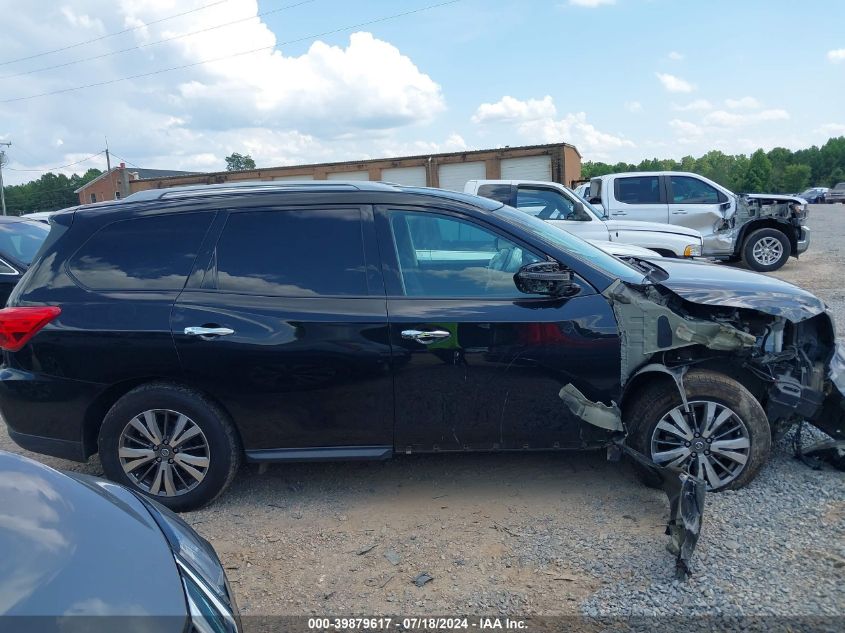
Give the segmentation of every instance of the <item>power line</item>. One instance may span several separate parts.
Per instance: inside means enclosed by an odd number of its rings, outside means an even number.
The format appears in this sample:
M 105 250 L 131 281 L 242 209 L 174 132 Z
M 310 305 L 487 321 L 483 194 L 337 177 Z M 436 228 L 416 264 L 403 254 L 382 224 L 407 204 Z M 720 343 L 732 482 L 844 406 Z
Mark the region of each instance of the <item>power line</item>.
M 218 0 L 191 10 L 135 26 L 70 45 L 27 56 L 0 62 L 0 66 L 3 66 L 14 63 L 44 56 L 54 53 L 68 50 L 99 41 L 127 33 L 156 24 L 215 6 L 230 0 Z
M 198 30 L 119 50 L 105 53 L 60 64 L 52 65 L 17 73 L 0 76 L 1 80 L 72 66 L 81 63 L 100 59 L 136 50 L 141 50 L 156 45 L 207 32 L 263 17 L 316 1 L 317 0 L 303 0 L 299 2 L 239 19 Z
M 139 169 L 144 169 L 140 167 L 140 166 L 117 155 L 112 151 L 111 153 L 114 157 L 119 159 L 122 162 L 133 166 Z
M 455 4 L 462 0 L 448 0 L 448 1 L 426 6 L 418 9 L 395 14 L 356 24 L 338 28 L 320 33 L 314 34 L 268 46 L 262 47 L 228 55 L 138 74 L 109 80 L 22 97 L 0 100 L 0 103 L 10 103 L 24 101 L 47 96 L 51 96 L 90 88 L 103 86 L 131 80 L 143 78 L 168 72 L 185 69 L 268 50 L 274 49 L 278 46 L 289 45 L 367 26 L 445 6 Z
M 46 169 L 24 169 L 6 168 L 11 171 L 22 172 L 36 172 L 47 173 L 72 166 L 84 162 L 101 155 L 105 153 L 105 149 L 95 154 L 74 162 L 64 165 L 50 168 Z

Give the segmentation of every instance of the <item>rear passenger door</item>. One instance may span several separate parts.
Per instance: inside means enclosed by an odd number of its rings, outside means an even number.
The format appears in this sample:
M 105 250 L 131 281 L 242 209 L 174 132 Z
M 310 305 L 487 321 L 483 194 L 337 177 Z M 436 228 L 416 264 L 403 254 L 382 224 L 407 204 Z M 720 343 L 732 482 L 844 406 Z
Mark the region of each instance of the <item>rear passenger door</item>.
M 613 178 L 613 196 L 615 202 L 610 210 L 610 218 L 620 220 L 630 220 L 669 223 L 669 217 L 667 200 L 661 177 L 657 175 L 637 175 L 633 176 L 618 176 Z
M 252 208 L 223 212 L 217 238 L 206 248 L 204 269 L 197 269 L 176 303 L 170 323 L 187 381 L 219 400 L 234 418 L 249 459 L 266 460 L 331 457 L 378 457 L 392 452 L 393 395 L 385 299 L 371 212 L 369 206 L 327 206 Z

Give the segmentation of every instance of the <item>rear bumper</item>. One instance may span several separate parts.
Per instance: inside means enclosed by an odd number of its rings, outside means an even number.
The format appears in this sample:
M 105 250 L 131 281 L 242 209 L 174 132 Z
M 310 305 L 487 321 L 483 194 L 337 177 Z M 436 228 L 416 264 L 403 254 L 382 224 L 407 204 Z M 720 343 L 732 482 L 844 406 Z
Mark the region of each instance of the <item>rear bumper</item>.
M 103 390 L 103 385 L 53 377 L 3 366 L 0 370 L 0 412 L 8 428 L 10 436 L 18 445 L 34 452 L 85 462 L 87 457 L 96 450 L 96 446 L 87 446 L 85 434 L 85 422 L 86 414 Z

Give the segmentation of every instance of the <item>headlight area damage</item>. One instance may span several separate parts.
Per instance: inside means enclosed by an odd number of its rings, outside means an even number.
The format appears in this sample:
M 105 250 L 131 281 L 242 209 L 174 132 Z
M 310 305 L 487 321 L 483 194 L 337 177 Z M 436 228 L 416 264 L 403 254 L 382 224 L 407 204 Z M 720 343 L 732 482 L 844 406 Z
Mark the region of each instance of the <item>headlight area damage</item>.
M 802 454 L 826 459 L 842 470 L 845 461 L 845 346 L 836 346 L 832 321 L 820 300 L 787 297 L 716 290 L 708 293 L 669 288 L 673 284 L 633 285 L 617 280 L 603 292 L 614 309 L 621 335 L 621 379 L 623 390 L 654 371 L 671 377 L 686 410 L 690 413 L 683 379 L 691 367 L 720 372 L 742 384 L 761 403 L 775 437 L 783 436 L 789 428 L 806 421 L 828 434 L 832 439 L 802 450 Z M 570 383 L 559 394 L 570 410 L 589 424 L 617 433 L 610 451 L 623 452 L 654 475 L 669 498 L 671 511 L 667 532 L 672 536 L 678 577 L 686 577 L 701 525 L 706 484 L 703 480 L 657 464 L 625 444 L 629 425 L 640 421 L 625 420 L 618 405 L 590 401 Z
M 735 238 L 742 226 L 752 221 L 769 219 L 778 222 L 784 222 L 796 227 L 804 223 L 808 216 L 808 211 L 806 201 L 791 196 L 762 194 L 751 194 L 737 197 L 736 210 L 719 221 L 715 227 L 715 234 L 727 240 Z

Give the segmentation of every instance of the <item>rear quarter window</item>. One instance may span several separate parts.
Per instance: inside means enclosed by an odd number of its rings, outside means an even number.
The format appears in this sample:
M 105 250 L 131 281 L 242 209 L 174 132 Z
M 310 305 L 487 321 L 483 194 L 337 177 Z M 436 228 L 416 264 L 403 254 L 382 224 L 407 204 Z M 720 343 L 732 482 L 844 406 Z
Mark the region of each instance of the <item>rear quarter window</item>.
M 182 290 L 213 217 L 213 213 L 178 213 L 120 220 L 100 228 L 71 258 L 68 265 L 71 275 L 84 287 L 94 290 Z

